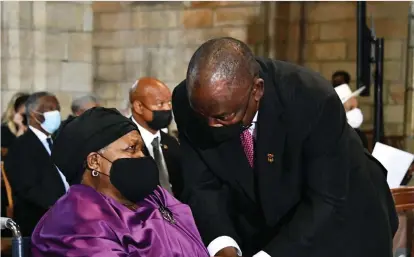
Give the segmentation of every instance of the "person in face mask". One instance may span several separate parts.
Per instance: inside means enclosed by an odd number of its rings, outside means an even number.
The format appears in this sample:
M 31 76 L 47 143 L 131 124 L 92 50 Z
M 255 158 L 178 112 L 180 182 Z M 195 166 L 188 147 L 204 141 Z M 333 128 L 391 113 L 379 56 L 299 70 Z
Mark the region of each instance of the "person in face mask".
M 175 88 L 173 94 L 173 110 L 178 129 L 184 181 L 183 201 L 191 206 L 198 227 L 211 256 L 233 257 L 242 256 L 265 257 L 287 256 L 294 257 L 302 256 L 315 257 L 329 256 L 344 257 L 363 255 L 388 257 L 392 250 L 392 238 L 398 227 L 398 221 L 392 196 L 386 182 L 386 170 L 371 156 L 364 149 L 353 129 L 348 126 L 342 104 L 329 82 L 319 74 L 308 69 L 291 63 L 255 56 L 245 43 L 233 38 L 226 37 L 209 40 L 201 45 L 192 56 L 188 66 L 186 79 Z
M 356 131 L 360 138 L 364 148 L 368 149 L 368 141 L 366 135 L 359 129 L 363 122 L 363 115 L 362 111 L 358 107 L 358 102 L 357 98 L 364 89 L 366 87 L 363 87 L 353 92 L 351 90 L 348 84 L 342 84 L 340 85 L 334 86 L 334 88 L 344 106 L 346 114 L 348 124 Z
M 30 236 L 36 224 L 44 213 L 65 193 L 69 186 L 64 176 L 60 171 L 53 163 L 50 156 L 54 143 L 50 135 L 59 127 L 61 120 L 59 102 L 55 96 L 48 92 L 37 92 L 30 95 L 25 104 L 25 110 L 29 129 L 21 136 L 16 139 L 9 151 L 4 163 L 5 171 L 13 191 L 14 201 L 14 218 L 19 225 L 24 236 Z
M 99 107 L 95 107 L 65 124 L 56 140 L 52 156 L 53 161 L 65 175 L 71 186 L 67 194 L 56 203 L 37 225 L 32 236 L 32 253 L 33 257 L 48 256 L 122 256 L 137 257 L 141 256 L 152 257 L 207 257 L 208 253 L 201 240 L 189 207 L 179 202 L 159 185 L 159 175 L 157 166 L 153 159 L 142 154 L 143 142 L 135 124 L 116 110 Z
M 156 162 L 160 173 L 159 176 L 161 186 L 178 198 L 180 197 L 182 190 L 182 179 L 179 158 L 179 145 L 177 140 L 173 137 L 162 131 L 162 129 L 167 128 L 171 122 L 172 118 L 171 103 L 171 92 L 168 87 L 164 83 L 157 79 L 149 77 L 143 77 L 135 82 L 130 90 L 129 96 L 131 108 L 131 119 L 137 126 L 144 143 L 144 147 L 143 151 L 146 156 L 151 156 Z

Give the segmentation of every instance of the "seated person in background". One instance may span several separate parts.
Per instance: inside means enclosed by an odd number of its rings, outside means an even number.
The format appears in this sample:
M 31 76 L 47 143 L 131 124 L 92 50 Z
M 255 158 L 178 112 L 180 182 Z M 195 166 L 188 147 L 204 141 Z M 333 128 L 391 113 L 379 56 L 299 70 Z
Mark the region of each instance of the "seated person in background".
M 22 93 L 18 93 L 14 95 L 9 103 L 5 112 L 2 116 L 1 134 L 1 138 L 2 158 L 6 155 L 9 147 L 11 146 L 15 139 L 25 133 L 27 129 L 27 121 L 25 115 L 25 103 L 29 97 L 29 94 Z
M 37 223 L 47 210 L 67 191 L 68 185 L 65 178 L 52 162 L 50 155 L 53 145 L 53 141 L 50 136 L 59 127 L 61 120 L 59 103 L 57 99 L 53 94 L 46 92 L 32 93 L 26 102 L 26 115 L 28 122 L 29 128 L 27 132 L 15 140 L 4 162 L 5 171 L 10 183 L 14 198 L 14 218 L 16 222 L 20 227 L 23 236 L 30 236 Z
M 332 77 L 332 83 L 334 88 L 336 92 L 340 98 L 344 106 L 347 118 L 348 123 L 358 134 L 365 149 L 368 149 L 368 141 L 366 135 L 359 129 L 363 122 L 363 116 L 362 112 L 358 107 L 358 102 L 357 98 L 364 89 L 365 87 L 359 89 L 354 92 L 352 92 L 350 88 L 348 82 L 349 84 L 350 77 L 348 73 L 343 71 L 339 71 L 334 73 Z M 338 84 L 342 82 L 346 83 Z
M 84 96 L 77 98 L 73 100 L 71 105 L 72 115 L 69 115 L 67 119 L 63 121 L 61 125 L 62 127 L 66 124 L 65 123 L 70 121 L 76 117 L 79 116 L 87 110 L 94 107 L 100 106 L 98 99 L 93 95 L 84 95 Z M 59 130 L 52 136 L 55 139 Z
M 172 120 L 171 92 L 165 84 L 157 79 L 148 77 L 144 77 L 136 81 L 132 87 L 129 96 L 132 116 L 131 119 L 137 126 L 144 143 L 143 153 L 147 156 L 152 156 L 157 164 L 160 174 L 160 185 L 179 199 L 182 192 L 183 184 L 181 170 L 179 151 L 179 145 L 177 139 L 161 130 L 167 128 L 170 124 Z
M 93 95 L 87 95 L 80 97 L 72 101 L 71 108 L 74 117 L 79 116 L 85 112 L 86 111 L 94 107 L 96 107 L 100 106 L 99 102 L 97 97 Z
M 32 253 L 34 257 L 45 256 L 95 256 L 110 257 L 115 256 L 144 257 L 207 257 L 208 253 L 201 240 L 189 207 L 179 202 L 160 186 L 157 167 L 152 157 L 144 157 L 142 152 L 143 142 L 134 123 L 114 109 L 95 107 L 63 126 L 56 141 L 52 156 L 53 161 L 65 175 L 72 186 L 66 195 L 59 200 L 41 219 L 32 235 Z

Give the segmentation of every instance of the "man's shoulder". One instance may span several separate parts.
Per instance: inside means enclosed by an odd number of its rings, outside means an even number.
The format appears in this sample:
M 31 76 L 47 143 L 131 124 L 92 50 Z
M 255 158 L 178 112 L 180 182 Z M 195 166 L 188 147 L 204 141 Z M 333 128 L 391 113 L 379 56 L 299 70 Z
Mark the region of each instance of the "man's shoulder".
M 335 94 L 335 92 L 329 81 L 317 72 L 305 67 L 292 63 L 279 60 L 274 60 L 269 58 L 257 57 L 256 59 L 261 67 L 261 73 L 264 77 L 265 82 L 272 84 L 276 89 L 276 90 L 282 97 L 292 98 L 300 100 L 306 100 L 320 102 L 325 100 L 331 95 Z

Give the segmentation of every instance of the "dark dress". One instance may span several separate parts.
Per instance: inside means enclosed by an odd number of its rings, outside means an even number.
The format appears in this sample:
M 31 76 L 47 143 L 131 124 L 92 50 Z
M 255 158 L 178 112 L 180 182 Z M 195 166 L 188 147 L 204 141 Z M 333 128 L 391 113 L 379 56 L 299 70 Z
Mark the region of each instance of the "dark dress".
M 8 124 L 2 124 L 1 127 L 1 147 L 4 148 L 9 148 L 13 143 L 16 138 L 16 136 L 12 133 L 7 125 Z
M 16 138 L 16 136 L 12 133 L 7 125 L 8 124 L 2 124 L 1 127 L 1 147 L 4 148 L 8 149 L 13 143 Z M 8 206 L 8 202 L 6 190 L 3 179 L 2 177 L 1 184 L 1 215 L 2 217 L 6 217 L 6 207 Z M 4 158 L 4 156 L 3 155 L 2 158 L 2 162 Z

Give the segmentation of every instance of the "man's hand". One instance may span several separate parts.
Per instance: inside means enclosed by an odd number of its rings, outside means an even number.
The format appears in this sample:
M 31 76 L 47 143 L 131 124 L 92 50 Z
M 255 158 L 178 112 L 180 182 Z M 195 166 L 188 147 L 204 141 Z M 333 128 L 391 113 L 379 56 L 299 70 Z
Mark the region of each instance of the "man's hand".
M 232 247 L 228 247 L 224 248 L 218 252 L 215 256 L 216 257 L 238 257 L 236 248 Z

